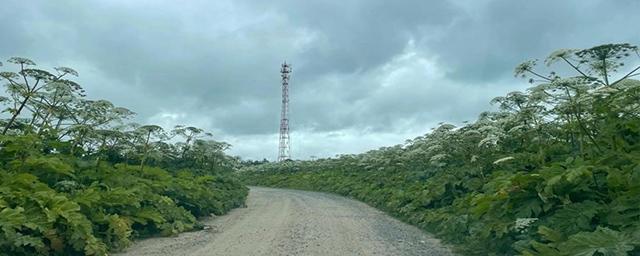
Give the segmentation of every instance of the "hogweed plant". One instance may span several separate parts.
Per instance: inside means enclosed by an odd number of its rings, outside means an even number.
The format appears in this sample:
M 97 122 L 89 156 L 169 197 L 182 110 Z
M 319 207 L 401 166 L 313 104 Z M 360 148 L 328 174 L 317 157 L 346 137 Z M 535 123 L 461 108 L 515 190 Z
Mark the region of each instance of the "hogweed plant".
M 18 57 L 7 60 L 16 71 L 0 71 L 0 79 L 9 97 L 0 97 L 0 104 L 5 106 L 0 124 L 2 128 L 0 136 L 0 255 L 102 255 L 125 248 L 135 238 L 156 235 L 170 235 L 202 227 L 195 218 L 215 214 L 222 214 L 243 204 L 248 190 L 231 175 L 240 160 L 223 153 L 229 145 L 198 135 L 205 132 L 195 127 L 177 128 L 176 134 L 181 135 L 169 144 L 167 135 L 160 126 L 127 123 L 133 112 L 104 100 L 87 100 L 81 85 L 66 78 L 77 77 L 78 73 L 70 68 L 60 67 L 51 72 L 35 68 L 35 61 Z

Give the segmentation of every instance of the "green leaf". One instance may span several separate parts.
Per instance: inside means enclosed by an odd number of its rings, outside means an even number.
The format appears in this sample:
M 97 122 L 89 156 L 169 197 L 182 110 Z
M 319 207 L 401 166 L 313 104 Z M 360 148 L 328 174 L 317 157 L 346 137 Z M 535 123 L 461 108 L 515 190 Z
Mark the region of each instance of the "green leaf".
M 604 206 L 592 201 L 586 201 L 581 203 L 574 203 L 566 205 L 553 213 L 545 222 L 548 225 L 553 227 L 557 230 L 561 231 L 565 234 L 573 234 L 581 231 L 592 230 L 592 225 L 591 227 L 592 220 L 596 215 Z
M 538 216 L 542 211 L 543 202 L 537 197 L 531 197 L 531 198 L 517 202 L 517 209 L 516 216 L 519 217 L 525 218 Z
M 564 255 L 587 256 L 592 256 L 598 253 L 605 256 L 627 256 L 627 252 L 628 252 L 634 249 L 633 242 L 630 238 L 617 231 L 602 227 L 598 227 L 594 232 L 582 232 L 570 237 L 568 241 L 559 246 L 560 252 Z
M 553 229 L 546 226 L 539 226 L 538 229 L 538 234 L 540 234 L 542 238 L 548 241 L 553 242 L 557 242 L 565 240 L 565 237 L 559 232 Z
M 143 208 L 138 211 L 132 217 L 132 219 L 136 222 L 146 225 L 148 221 L 151 221 L 155 223 L 162 223 L 166 222 L 166 221 L 160 212 L 153 208 Z
M 26 220 L 24 213 L 23 215 L 24 210 L 22 207 L 18 207 L 14 209 L 10 208 L 6 208 L 0 211 L 0 227 L 12 228 L 16 228 L 22 225 Z

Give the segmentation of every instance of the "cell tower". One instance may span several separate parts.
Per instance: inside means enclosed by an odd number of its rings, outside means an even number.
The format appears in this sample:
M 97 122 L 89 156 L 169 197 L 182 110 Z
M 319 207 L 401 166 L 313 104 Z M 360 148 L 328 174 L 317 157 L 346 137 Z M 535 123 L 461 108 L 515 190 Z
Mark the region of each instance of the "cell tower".
M 280 126 L 279 145 L 278 162 L 284 161 L 290 159 L 291 159 L 290 152 L 290 144 L 289 121 L 289 82 L 291 70 L 291 65 L 286 63 L 286 60 L 281 66 L 282 90 L 282 96 L 281 119 Z

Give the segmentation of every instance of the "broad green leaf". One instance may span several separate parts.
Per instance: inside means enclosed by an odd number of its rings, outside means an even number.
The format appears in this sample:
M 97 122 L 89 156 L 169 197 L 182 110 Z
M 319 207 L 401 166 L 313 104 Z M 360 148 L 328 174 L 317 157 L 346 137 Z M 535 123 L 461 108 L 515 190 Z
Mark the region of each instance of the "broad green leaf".
M 627 252 L 631 251 L 634 247 L 631 238 L 617 231 L 602 227 L 598 227 L 594 232 L 582 232 L 569 237 L 568 241 L 563 243 L 558 247 L 562 255 L 588 256 L 599 255 L 598 254 L 606 256 L 628 256 Z

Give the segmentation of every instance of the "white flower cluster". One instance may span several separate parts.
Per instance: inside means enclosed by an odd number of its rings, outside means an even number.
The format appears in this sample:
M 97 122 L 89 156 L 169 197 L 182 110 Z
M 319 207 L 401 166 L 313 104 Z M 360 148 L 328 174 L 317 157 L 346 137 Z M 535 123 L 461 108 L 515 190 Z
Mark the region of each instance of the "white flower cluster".
M 523 234 L 530 225 L 538 220 L 538 218 L 518 218 L 517 220 L 516 218 L 514 229 L 519 232 Z

